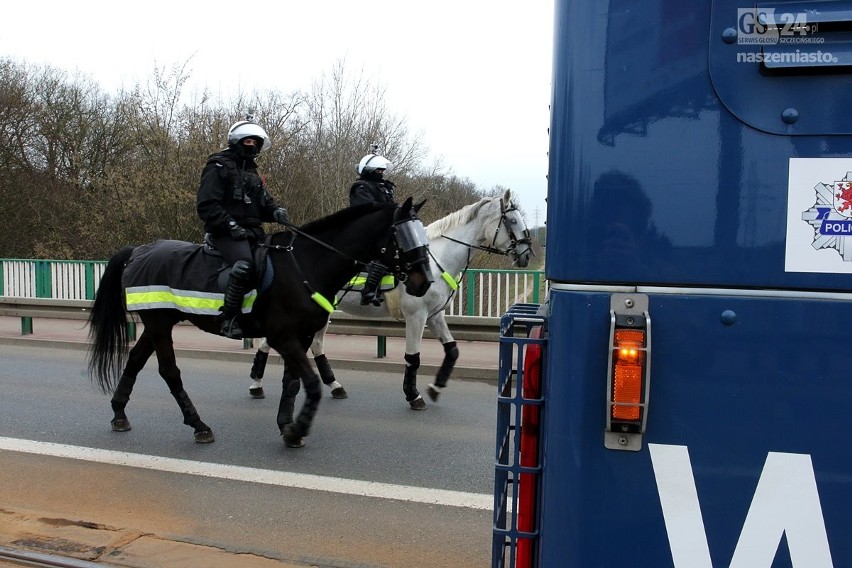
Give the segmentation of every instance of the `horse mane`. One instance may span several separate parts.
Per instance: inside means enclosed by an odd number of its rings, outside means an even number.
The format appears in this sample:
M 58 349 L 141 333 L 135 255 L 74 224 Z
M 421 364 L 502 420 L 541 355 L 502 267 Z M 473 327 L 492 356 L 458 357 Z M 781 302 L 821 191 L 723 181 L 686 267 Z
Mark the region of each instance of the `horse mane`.
M 481 208 L 487 204 L 501 198 L 497 197 L 484 198 L 477 202 L 466 206 L 461 209 L 433 222 L 426 227 L 427 236 L 430 240 L 435 239 L 457 227 L 470 223 L 476 216 Z

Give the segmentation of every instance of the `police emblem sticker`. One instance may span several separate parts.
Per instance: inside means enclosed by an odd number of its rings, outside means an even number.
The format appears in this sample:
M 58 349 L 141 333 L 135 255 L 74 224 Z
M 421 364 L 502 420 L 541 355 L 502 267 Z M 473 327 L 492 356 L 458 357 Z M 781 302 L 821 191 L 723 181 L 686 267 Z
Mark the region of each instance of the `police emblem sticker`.
M 787 230 L 786 239 L 785 272 L 852 273 L 852 158 L 791 158 L 789 164 Z

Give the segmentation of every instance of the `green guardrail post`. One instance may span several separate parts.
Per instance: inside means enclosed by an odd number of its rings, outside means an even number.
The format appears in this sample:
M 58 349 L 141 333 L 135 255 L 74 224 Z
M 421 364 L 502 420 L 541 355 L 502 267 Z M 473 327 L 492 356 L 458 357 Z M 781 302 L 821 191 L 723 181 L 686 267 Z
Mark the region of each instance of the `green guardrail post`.
M 33 333 L 33 322 L 32 317 L 21 317 L 21 335 L 29 335 Z
M 51 283 L 51 265 L 49 261 L 39 260 L 41 261 L 36 261 L 35 270 L 36 268 L 36 298 L 52 298 Z
M 253 338 L 243 338 L 243 348 L 244 350 L 248 350 L 253 348 Z
M 95 263 L 91 261 L 86 262 L 85 269 L 85 289 L 86 299 L 93 300 L 95 296 L 95 275 L 94 273 Z
M 474 283 L 475 279 L 475 275 L 473 271 L 469 270 L 466 275 L 466 300 L 465 315 L 471 316 L 474 315 L 475 291 L 475 287 Z
M 137 338 L 137 329 L 136 322 L 131 320 L 127 322 L 127 331 L 128 337 L 131 341 L 135 341 Z
M 540 303 L 540 278 L 541 272 L 533 272 L 533 294 L 532 303 L 536 304 Z
M 385 358 L 387 355 L 387 336 L 377 336 L 377 358 Z

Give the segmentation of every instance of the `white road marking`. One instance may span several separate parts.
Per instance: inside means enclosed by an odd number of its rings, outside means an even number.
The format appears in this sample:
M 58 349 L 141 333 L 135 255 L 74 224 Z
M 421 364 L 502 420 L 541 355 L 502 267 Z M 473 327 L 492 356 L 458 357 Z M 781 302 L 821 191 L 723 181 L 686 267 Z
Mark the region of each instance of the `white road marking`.
M 482 510 L 492 510 L 494 497 L 489 494 L 480 494 L 391 484 L 253 468 L 162 457 L 12 438 L 0 437 L 0 450 L 5 450 L 145 469 L 272 485 L 286 487 L 403 501 Z

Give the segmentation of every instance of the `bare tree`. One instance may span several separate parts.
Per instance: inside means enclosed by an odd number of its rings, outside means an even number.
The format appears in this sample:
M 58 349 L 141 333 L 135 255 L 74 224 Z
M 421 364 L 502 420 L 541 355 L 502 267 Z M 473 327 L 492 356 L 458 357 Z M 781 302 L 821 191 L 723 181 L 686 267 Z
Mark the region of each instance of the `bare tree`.
M 223 148 L 228 127 L 252 110 L 269 134 L 272 142 L 260 159 L 261 172 L 277 201 L 288 208 L 296 223 L 318 218 L 348 205 L 348 188 L 357 175 L 354 166 L 375 142 L 396 167 L 389 176 L 396 182 L 401 197 L 429 198 L 429 205 L 422 213 L 427 223 L 476 200 L 483 194 L 472 181 L 449 175 L 437 160 L 424 166 L 429 156 L 420 136 L 410 133 L 405 118 L 392 112 L 385 104 L 386 88 L 360 73 L 349 74 L 342 60 L 314 83 L 308 92 L 240 94 L 223 103 L 204 91 L 185 94 L 189 61 L 168 69 L 156 67 L 150 81 L 108 96 L 89 78 L 46 67 L 31 66 L 0 58 L 0 129 L 7 143 L 0 146 L 0 224 L 0 257 L 105 259 L 121 246 L 163 238 L 199 241 L 203 232 L 195 208 L 200 173 L 209 155 Z
M 312 197 L 300 213 L 303 218 L 313 218 L 328 214 L 348 204 L 348 188 L 357 176 L 355 165 L 374 143 L 378 144 L 383 154 L 394 162 L 394 177 L 404 179 L 415 171 L 425 152 L 420 136 L 411 136 L 404 118 L 391 112 L 385 104 L 385 87 L 366 78 L 363 71 L 353 75 L 348 74 L 344 61 L 338 61 L 329 74 L 324 74 L 315 82 L 307 95 L 303 122 L 306 126 L 298 131 L 301 163 L 291 165 L 297 177 Z

